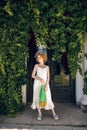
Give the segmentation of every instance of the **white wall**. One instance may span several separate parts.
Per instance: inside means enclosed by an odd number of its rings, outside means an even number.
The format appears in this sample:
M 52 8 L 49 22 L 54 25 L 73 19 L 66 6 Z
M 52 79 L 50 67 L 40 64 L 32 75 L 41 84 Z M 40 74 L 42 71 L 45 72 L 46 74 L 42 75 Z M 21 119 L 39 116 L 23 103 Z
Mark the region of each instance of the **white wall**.
M 83 87 L 83 83 L 84 85 L 83 79 L 84 77 L 79 74 L 81 73 L 77 72 L 76 77 L 76 104 L 79 105 L 80 103 L 80 101 L 83 95 L 83 89 L 82 91 Z M 83 70 L 83 74 L 86 69 L 87 71 L 87 61 L 85 57 L 83 60 L 83 63 L 81 63 L 81 66 Z M 87 33 L 85 33 L 84 36 L 84 53 L 87 53 Z
M 84 38 L 84 45 L 85 43 L 84 48 L 84 53 L 87 53 L 87 33 L 85 33 Z M 86 71 L 87 69 L 87 60 L 84 56 L 84 71 Z
M 83 90 L 82 92 L 83 86 L 83 77 L 79 74 L 81 73 L 77 72 L 76 77 L 76 104 L 79 105 L 80 105 L 80 101 L 83 95 Z
M 22 99 L 22 103 L 25 104 L 27 103 L 27 85 L 25 84 L 26 85 L 22 85 L 21 89 Z

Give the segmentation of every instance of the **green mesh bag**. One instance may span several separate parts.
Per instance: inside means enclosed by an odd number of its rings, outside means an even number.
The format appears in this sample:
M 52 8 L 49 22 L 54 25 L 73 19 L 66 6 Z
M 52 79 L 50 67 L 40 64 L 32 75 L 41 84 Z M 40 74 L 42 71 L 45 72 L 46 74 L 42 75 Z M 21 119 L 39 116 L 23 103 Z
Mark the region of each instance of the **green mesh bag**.
M 41 107 L 45 107 L 47 103 L 46 97 L 45 86 L 46 85 L 41 85 L 41 87 L 39 97 L 39 106 Z

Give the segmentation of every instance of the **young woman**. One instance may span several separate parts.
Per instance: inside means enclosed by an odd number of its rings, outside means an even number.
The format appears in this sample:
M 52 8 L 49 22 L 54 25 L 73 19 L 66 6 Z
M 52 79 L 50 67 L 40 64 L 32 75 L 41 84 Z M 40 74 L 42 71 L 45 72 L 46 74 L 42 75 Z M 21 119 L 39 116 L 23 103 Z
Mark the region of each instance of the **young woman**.
M 40 89 L 42 84 L 45 84 L 45 88 L 47 101 L 47 105 L 43 108 L 46 110 L 52 110 L 53 117 L 56 121 L 57 120 L 59 119 L 55 112 L 54 107 L 54 103 L 52 101 L 51 97 L 51 93 L 49 84 L 50 74 L 49 70 L 49 66 L 45 65 L 46 61 L 47 61 L 47 57 L 44 53 L 40 52 L 36 54 L 36 59 L 38 62 L 39 63 L 35 65 L 32 73 L 32 78 L 34 79 L 33 94 L 33 102 L 31 106 L 32 109 L 37 109 L 38 111 L 38 113 L 37 120 L 41 120 L 42 119 L 42 115 L 41 110 L 42 107 L 39 106 L 39 95 Z

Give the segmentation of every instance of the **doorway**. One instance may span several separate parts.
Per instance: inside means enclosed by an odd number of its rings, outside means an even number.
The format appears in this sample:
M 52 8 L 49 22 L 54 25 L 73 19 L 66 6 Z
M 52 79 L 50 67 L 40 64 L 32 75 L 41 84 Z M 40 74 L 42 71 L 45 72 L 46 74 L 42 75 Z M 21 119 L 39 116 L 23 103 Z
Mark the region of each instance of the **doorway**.
M 52 98 L 54 102 L 67 103 L 74 103 L 75 101 L 75 80 L 72 79 L 69 72 L 67 60 L 67 53 L 64 53 L 62 56 L 61 63 L 63 67 L 61 67 L 60 63 L 59 63 L 56 61 L 52 61 L 52 54 L 53 54 L 52 50 L 47 50 L 48 60 L 47 64 L 49 65 L 50 69 L 50 85 L 52 96 Z M 36 63 L 34 56 L 38 49 L 37 50 L 34 34 L 32 30 L 31 31 L 31 38 L 29 42 L 29 56 L 28 67 L 28 71 L 29 77 L 28 75 L 29 83 L 27 90 L 27 102 L 32 101 L 33 97 L 33 79 L 31 78 L 31 74 L 34 66 Z
M 71 79 L 69 74 L 66 75 L 64 72 L 64 70 L 60 68 L 59 64 L 55 62 L 53 64 L 53 77 L 52 75 L 53 79 L 52 77 L 53 82 L 53 86 L 54 96 L 54 101 L 57 102 L 71 102 L 71 84 L 70 86 L 71 82 L 70 84 L 71 80 L 70 82 Z
M 61 64 L 56 61 L 52 61 L 51 59 L 50 69 L 51 67 L 50 71 L 51 69 L 51 82 L 50 80 L 51 84 L 50 82 L 51 86 L 50 84 L 51 87 L 53 99 L 54 102 L 65 103 L 74 103 L 75 101 L 75 80 L 71 78 L 71 75 L 70 75 L 68 66 L 67 61 L 66 53 L 62 55 Z

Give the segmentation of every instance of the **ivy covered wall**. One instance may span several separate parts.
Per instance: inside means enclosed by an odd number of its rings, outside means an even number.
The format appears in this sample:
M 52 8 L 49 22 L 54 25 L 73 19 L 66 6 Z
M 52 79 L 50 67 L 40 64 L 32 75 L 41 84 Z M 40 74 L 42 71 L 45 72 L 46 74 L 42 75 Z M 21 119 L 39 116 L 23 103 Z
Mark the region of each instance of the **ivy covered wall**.
M 67 52 L 69 69 L 72 76 L 75 77 L 78 68 L 80 71 L 80 65 L 79 65 L 82 60 L 83 54 L 83 35 L 84 33 L 87 29 L 86 20 L 87 22 L 87 1 L 81 0 L 69 0 L 71 1 L 65 0 L 32 0 L 11 0 L 5 1 L 7 0 L 4 0 L 0 1 L 0 55 L 0 113 L 11 115 L 13 115 L 20 111 L 22 107 L 21 96 L 21 85 L 25 83 L 27 83 L 27 69 L 25 66 L 25 58 L 28 57 L 28 49 L 27 45 L 31 35 L 29 31 L 31 27 L 33 31 L 35 36 L 36 43 L 39 44 L 45 45 L 48 49 L 52 49 L 53 51 L 53 55 L 52 60 L 60 62 L 61 56 L 63 53 Z
M 6 4 L 4 8 L 7 6 L 9 7 L 6 11 L 2 8 L 0 14 L 0 53 L 0 113 L 11 115 L 15 115 L 17 112 L 21 111 L 22 107 L 21 92 L 21 88 L 22 84 L 27 83 L 27 69 L 25 66 L 25 59 L 28 55 L 28 49 L 27 45 L 29 37 L 30 37 L 28 31 L 29 33 L 29 25 L 27 25 L 27 19 L 25 15 L 24 17 L 24 11 L 26 7 L 24 4 L 25 3 L 17 3 L 12 4 L 12 11 L 13 13 L 9 12 L 11 13 L 8 12 L 10 9 L 10 3 L 6 3 Z M 20 8 L 21 6 L 25 6 L 21 8 Z

